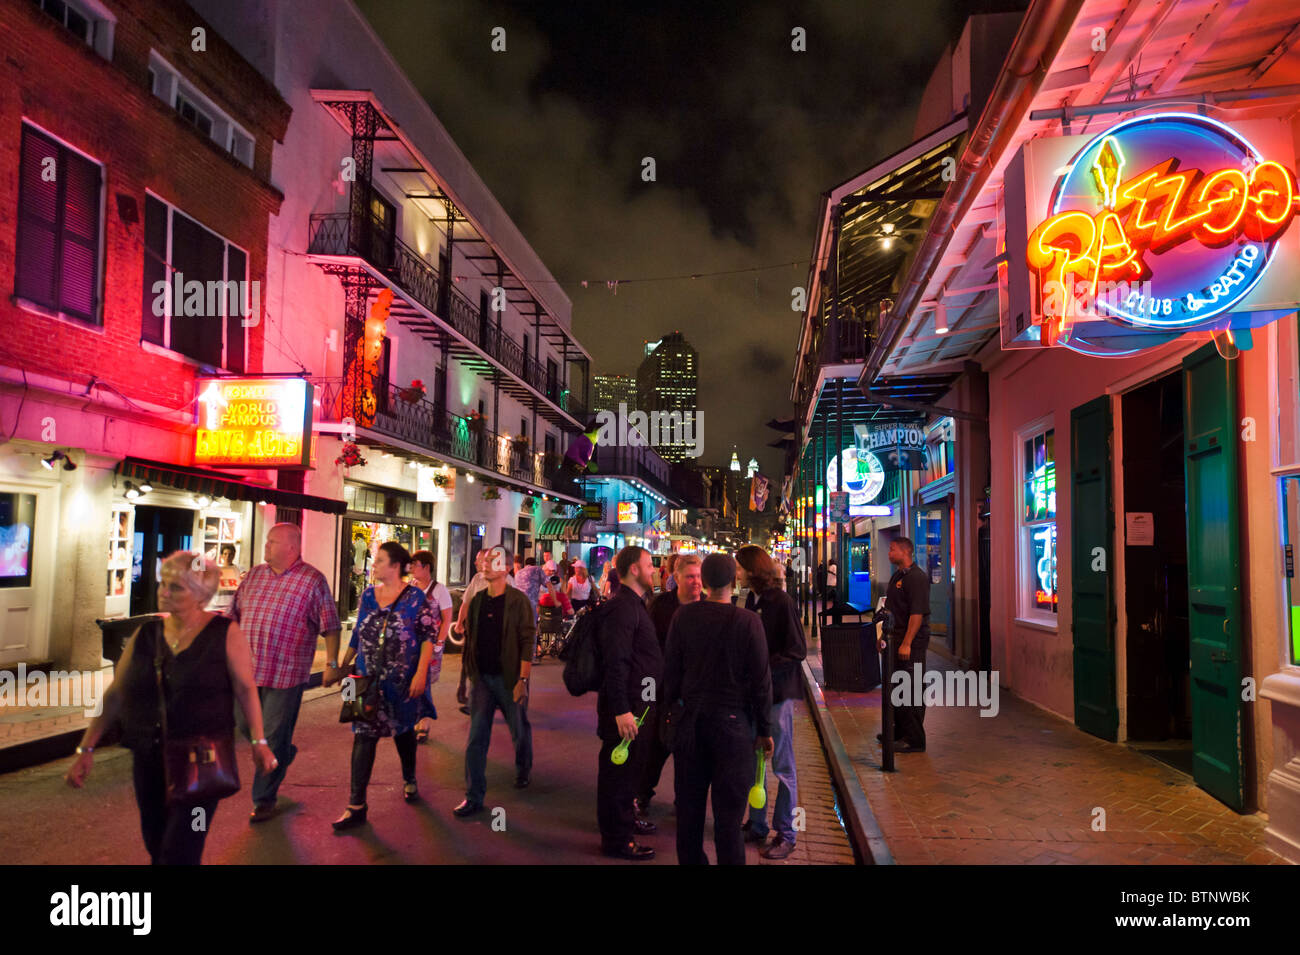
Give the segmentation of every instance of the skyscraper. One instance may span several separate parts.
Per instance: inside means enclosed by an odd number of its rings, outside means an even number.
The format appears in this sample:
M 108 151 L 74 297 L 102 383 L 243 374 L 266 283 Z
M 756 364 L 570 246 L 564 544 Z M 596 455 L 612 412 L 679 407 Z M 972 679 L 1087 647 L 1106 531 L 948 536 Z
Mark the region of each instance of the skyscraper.
M 656 341 L 646 343 L 646 356 L 639 367 L 636 378 L 638 409 L 648 413 L 659 412 L 675 412 L 693 417 L 698 414 L 697 402 L 698 362 L 697 352 L 678 331 Z M 683 462 L 689 455 L 690 445 L 673 439 L 670 435 L 662 435 L 656 448 L 663 458 L 671 462 Z
M 620 403 L 624 403 L 627 413 L 638 408 L 637 381 L 633 377 L 621 375 L 597 375 L 593 377 L 594 411 L 603 411 L 618 412 Z

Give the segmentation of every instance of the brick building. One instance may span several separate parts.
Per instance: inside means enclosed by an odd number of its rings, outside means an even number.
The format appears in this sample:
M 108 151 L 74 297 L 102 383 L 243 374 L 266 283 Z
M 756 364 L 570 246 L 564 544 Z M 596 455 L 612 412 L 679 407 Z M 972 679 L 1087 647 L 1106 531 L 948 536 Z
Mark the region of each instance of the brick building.
M 214 555 L 227 542 L 244 568 L 251 563 L 259 500 L 313 506 L 278 493 L 264 471 L 219 473 L 194 469 L 197 381 L 205 376 L 263 371 L 262 296 L 269 220 L 283 200 L 269 180 L 273 143 L 284 137 L 291 110 L 275 88 L 184 3 L 147 0 L 48 0 L 0 6 L 0 288 L 0 552 L 0 666 L 21 662 L 92 668 L 101 665 L 101 635 L 94 620 L 155 609 L 153 560 L 177 548 L 201 546 Z

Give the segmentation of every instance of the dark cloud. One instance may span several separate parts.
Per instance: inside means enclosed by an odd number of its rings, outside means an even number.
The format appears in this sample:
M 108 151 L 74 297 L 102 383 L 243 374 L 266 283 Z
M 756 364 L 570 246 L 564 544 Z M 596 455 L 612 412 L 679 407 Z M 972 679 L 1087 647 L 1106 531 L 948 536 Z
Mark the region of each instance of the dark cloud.
M 641 342 L 680 329 L 699 351 L 707 464 L 727 460 L 733 446 L 774 474 L 782 461 L 762 423 L 787 414 L 799 315 L 791 309 L 791 289 L 807 282 L 806 264 L 737 275 L 622 283 L 614 295 L 603 281 L 743 270 L 808 259 L 820 194 L 911 140 L 911 117 L 930 70 L 965 18 L 959 4 L 937 0 L 890 2 L 749 3 L 731 0 L 636 4 L 585 2 L 511 4 L 498 1 L 412 4 L 358 0 L 362 10 L 480 174 L 574 301 L 574 331 L 593 354 L 597 373 L 633 374 L 642 356 Z M 506 28 L 507 53 L 490 51 L 491 30 Z M 808 53 L 791 51 L 791 30 L 805 29 Z M 643 157 L 656 159 L 657 181 L 640 180 Z

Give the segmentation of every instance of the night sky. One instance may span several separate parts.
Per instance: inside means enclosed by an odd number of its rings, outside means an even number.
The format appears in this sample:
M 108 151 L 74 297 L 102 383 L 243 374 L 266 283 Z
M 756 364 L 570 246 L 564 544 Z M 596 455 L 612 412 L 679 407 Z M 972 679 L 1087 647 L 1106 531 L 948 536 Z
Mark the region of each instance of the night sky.
M 735 445 L 743 463 L 754 455 L 767 475 L 779 476 L 782 454 L 765 446 L 777 436 L 763 425 L 769 418 L 787 416 L 800 314 L 791 309 L 791 288 L 806 285 L 820 195 L 910 142 L 915 108 L 930 71 L 975 5 L 931 0 L 789 3 L 712 0 L 677 3 L 554 2 L 537 3 L 356 0 L 386 45 L 573 301 L 574 332 L 594 357 L 593 374 L 634 374 L 643 354 L 642 342 L 679 329 L 699 351 L 705 443 L 702 464 L 724 463 Z M 491 33 L 498 26 L 506 29 L 506 53 L 491 51 Z M 805 28 L 807 53 L 791 51 L 791 30 Z M 657 182 L 642 182 L 642 158 L 655 158 Z M 757 268 L 764 270 L 728 276 L 652 279 Z M 620 278 L 616 294 L 605 284 Z

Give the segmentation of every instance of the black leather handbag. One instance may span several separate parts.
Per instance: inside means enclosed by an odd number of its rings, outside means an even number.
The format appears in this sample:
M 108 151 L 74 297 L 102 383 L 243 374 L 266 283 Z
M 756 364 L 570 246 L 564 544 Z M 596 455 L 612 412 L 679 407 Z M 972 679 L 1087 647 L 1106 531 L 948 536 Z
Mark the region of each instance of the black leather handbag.
M 157 627 L 154 665 L 159 704 L 165 788 L 165 802 L 168 807 L 189 806 L 222 799 L 237 793 L 241 789 L 233 735 L 202 735 L 172 739 L 168 731 L 166 700 L 163 687 L 163 630 L 160 622 Z
M 373 675 L 349 674 L 343 681 L 343 701 L 339 719 L 340 723 L 363 722 L 370 722 L 374 720 L 381 704 L 382 682 L 382 672 Z M 379 638 L 376 659 L 382 661 L 387 629 L 392 617 L 391 610 L 386 616 Z

